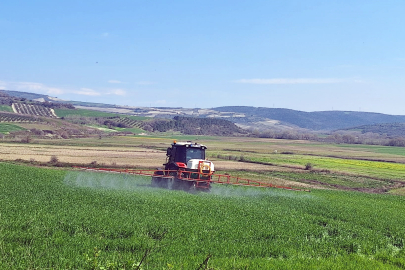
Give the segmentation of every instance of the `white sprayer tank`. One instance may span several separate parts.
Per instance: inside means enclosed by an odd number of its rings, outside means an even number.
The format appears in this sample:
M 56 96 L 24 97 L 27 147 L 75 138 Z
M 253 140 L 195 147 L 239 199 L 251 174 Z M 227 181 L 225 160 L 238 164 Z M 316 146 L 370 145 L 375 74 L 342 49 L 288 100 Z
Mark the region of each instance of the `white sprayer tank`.
M 187 167 L 188 169 L 199 170 L 208 170 L 211 172 L 215 172 L 214 165 L 211 161 L 200 159 L 190 159 L 187 163 Z

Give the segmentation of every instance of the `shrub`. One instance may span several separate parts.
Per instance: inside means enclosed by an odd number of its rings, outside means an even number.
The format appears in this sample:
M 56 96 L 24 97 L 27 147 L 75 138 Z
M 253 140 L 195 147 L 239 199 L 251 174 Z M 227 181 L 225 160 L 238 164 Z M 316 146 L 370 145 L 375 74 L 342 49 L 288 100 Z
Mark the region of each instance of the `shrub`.
M 294 154 L 294 152 L 288 151 L 285 151 L 281 152 L 281 154 L 285 154 L 292 155 Z
M 32 142 L 32 139 L 30 135 L 28 135 L 24 137 L 21 139 L 22 144 L 23 143 L 28 143 Z
M 69 139 L 69 135 L 66 131 L 62 131 L 60 135 L 63 139 Z
M 311 170 L 313 168 L 313 164 L 311 163 L 307 163 L 305 166 L 305 170 Z
M 54 164 L 55 164 L 59 162 L 59 160 L 57 156 L 53 155 L 54 156 L 51 156 L 49 163 Z

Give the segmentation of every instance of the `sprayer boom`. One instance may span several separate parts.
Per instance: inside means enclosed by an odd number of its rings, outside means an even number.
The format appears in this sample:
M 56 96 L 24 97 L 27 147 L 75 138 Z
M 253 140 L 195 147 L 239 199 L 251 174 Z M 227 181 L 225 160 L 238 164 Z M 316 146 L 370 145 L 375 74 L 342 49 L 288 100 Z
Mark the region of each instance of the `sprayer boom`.
M 136 175 L 151 176 L 152 178 L 152 186 L 161 187 L 172 189 L 181 189 L 186 190 L 190 189 L 207 190 L 211 183 L 219 184 L 232 185 L 246 186 L 266 188 L 275 188 L 299 191 L 309 191 L 307 190 L 284 186 L 276 185 L 269 183 L 237 177 L 226 174 L 220 174 L 193 172 L 173 170 L 148 170 L 126 169 L 104 168 L 76 167 L 73 168 L 91 171 L 114 173 L 120 173 Z M 180 181 L 186 183 L 185 185 L 179 184 Z

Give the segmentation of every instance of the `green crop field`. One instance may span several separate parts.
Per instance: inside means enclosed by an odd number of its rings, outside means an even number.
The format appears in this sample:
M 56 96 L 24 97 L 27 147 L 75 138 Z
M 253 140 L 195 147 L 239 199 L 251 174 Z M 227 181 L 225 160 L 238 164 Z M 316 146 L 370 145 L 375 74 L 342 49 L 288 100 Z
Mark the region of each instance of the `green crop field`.
M 404 197 L 339 191 L 315 190 L 310 193 L 272 189 L 214 186 L 211 193 L 190 194 L 185 192 L 151 188 L 147 177 L 40 168 L 0 163 L 0 269 L 401 269 L 405 268 L 405 218 Z
M 377 153 L 381 153 L 394 154 L 405 156 L 405 149 L 402 147 L 379 146 L 369 145 L 337 145 L 338 147 L 347 148 L 359 149 Z
M 7 133 L 13 131 L 24 130 L 24 128 L 18 126 L 13 124 L 4 123 L 0 123 L 0 133 Z
M 93 117 L 108 117 L 119 116 L 119 114 L 110 113 L 106 112 L 97 111 L 93 110 L 79 109 L 55 109 L 55 114 L 59 117 L 74 116 Z
M 133 120 L 137 120 L 141 121 L 144 120 L 149 119 L 148 117 L 138 116 L 125 115 L 125 117 L 129 118 Z
M 141 133 L 146 132 L 143 129 L 134 127 L 135 128 L 119 128 L 115 127 L 114 129 L 118 131 L 128 131 L 134 133 Z
M 5 105 L 0 105 L 0 111 L 11 112 L 13 112 L 13 110 L 11 106 Z
M 317 168 L 323 169 L 338 170 L 341 172 L 352 172 L 358 174 L 393 179 L 405 179 L 405 164 L 371 161 L 364 160 L 346 159 L 325 157 L 298 155 L 270 155 L 259 157 L 257 155 L 251 157 L 247 155 L 248 158 L 254 161 L 278 164 L 288 164 L 305 166 L 308 162 Z

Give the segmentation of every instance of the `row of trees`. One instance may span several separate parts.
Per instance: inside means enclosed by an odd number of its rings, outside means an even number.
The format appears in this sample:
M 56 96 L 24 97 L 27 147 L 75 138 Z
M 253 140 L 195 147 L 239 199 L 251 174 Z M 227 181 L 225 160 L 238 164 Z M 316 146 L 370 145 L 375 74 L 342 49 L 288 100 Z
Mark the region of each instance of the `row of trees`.
M 170 120 L 164 119 L 159 119 L 152 121 L 148 122 L 144 122 L 143 129 L 149 131 L 167 132 L 168 131 L 178 131 L 184 134 L 193 135 L 208 135 L 225 136 L 229 136 L 247 134 L 247 132 L 243 130 L 238 127 L 233 123 L 227 120 L 214 118 L 205 118 L 183 117 L 177 116 Z
M 15 109 L 17 113 L 22 114 L 38 116 L 50 117 L 52 118 L 56 117 L 50 108 L 38 105 L 21 103 L 13 103 Z
M 116 116 L 117 117 L 86 117 L 75 115 L 71 115 L 73 116 L 62 117 L 62 119 L 67 120 L 70 122 L 77 124 L 84 125 L 104 125 L 110 128 L 116 127 L 123 128 L 141 127 L 142 126 L 142 122 L 141 121 L 133 120 L 129 118 Z
M 0 112 L 0 122 L 34 122 L 41 121 L 41 119 L 37 117 L 29 115 L 21 115 L 13 113 L 5 112 Z
M 27 143 L 31 142 L 33 138 L 52 139 L 60 139 L 79 138 L 100 136 L 104 133 L 102 131 L 95 129 L 85 129 L 63 128 L 51 130 L 43 130 L 34 128 L 34 129 L 27 130 L 13 131 L 6 135 L 2 134 L 2 139 L 9 139 L 23 142 Z

